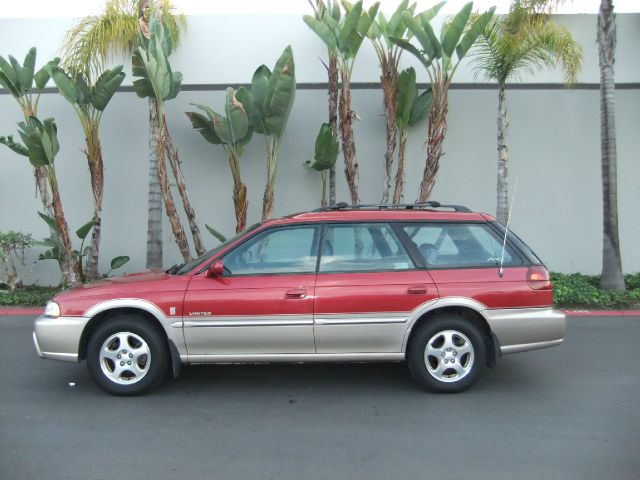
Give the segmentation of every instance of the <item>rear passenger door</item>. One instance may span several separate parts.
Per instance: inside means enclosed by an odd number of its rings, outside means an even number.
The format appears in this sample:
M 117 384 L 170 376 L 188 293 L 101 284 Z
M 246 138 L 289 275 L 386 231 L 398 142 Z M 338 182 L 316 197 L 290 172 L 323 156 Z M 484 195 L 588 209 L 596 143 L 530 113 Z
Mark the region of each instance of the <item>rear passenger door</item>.
M 428 272 L 417 268 L 414 260 L 402 244 L 398 235 L 389 223 L 343 223 L 324 225 L 323 237 L 316 284 L 314 308 L 314 330 L 317 353 L 400 353 L 407 326 L 408 314 L 419 305 L 437 297 L 437 291 Z
M 422 222 L 402 225 L 402 232 L 414 243 L 424 260 L 427 268 L 438 288 L 441 298 L 452 297 L 462 297 L 473 298 L 489 308 L 520 308 L 539 303 L 534 299 L 535 293 L 528 286 L 526 281 L 528 262 L 507 243 L 505 247 L 503 262 L 503 273 L 500 277 L 500 262 L 502 257 L 503 239 L 489 224 L 482 222 Z

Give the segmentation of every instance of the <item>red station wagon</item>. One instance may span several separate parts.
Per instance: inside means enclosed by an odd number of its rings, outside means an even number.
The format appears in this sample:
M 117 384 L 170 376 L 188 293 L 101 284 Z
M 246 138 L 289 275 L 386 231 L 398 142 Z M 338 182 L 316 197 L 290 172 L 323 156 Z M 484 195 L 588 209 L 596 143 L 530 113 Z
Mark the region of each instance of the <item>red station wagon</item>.
M 433 392 L 459 392 L 468 388 L 501 355 L 557 345 L 564 341 L 565 315 L 552 309 L 553 291 L 548 271 L 531 249 L 488 214 L 474 213 L 462 206 L 429 203 L 394 206 L 364 205 L 352 207 L 342 204 L 259 223 L 193 261 L 164 271 L 149 271 L 78 286 L 56 296 L 47 306 L 43 316 L 35 321 L 34 341 L 38 356 L 74 362 L 86 360 L 91 378 L 107 392 L 118 395 L 138 394 L 159 385 L 169 370 L 177 377 L 183 364 L 208 363 L 406 361 L 417 384 Z

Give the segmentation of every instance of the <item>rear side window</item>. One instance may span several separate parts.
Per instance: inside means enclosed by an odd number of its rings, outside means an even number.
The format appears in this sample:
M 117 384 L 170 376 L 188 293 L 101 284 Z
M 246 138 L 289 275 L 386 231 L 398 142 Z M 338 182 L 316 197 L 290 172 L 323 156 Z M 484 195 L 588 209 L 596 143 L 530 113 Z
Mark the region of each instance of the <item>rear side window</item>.
M 370 271 L 402 270 L 413 269 L 414 265 L 394 232 L 387 224 L 379 223 L 370 224 L 354 224 L 328 225 L 325 230 L 319 272 L 347 272 Z
M 425 223 L 419 224 L 404 225 L 403 230 L 415 245 L 426 262 L 427 266 L 447 268 L 490 267 L 494 268 L 499 265 L 502 253 L 502 241 L 492 229 L 485 224 L 473 223 Z M 506 244 L 503 266 L 516 266 L 524 264 L 519 256 L 510 246 Z
M 516 234 L 509 230 L 507 236 L 508 241 L 512 243 L 518 249 L 522 252 L 530 263 L 534 265 L 543 265 L 542 261 L 529 246 L 522 241 Z M 491 225 L 499 231 L 501 236 L 504 236 L 505 231 L 505 227 L 501 224 L 497 222 L 493 222 Z

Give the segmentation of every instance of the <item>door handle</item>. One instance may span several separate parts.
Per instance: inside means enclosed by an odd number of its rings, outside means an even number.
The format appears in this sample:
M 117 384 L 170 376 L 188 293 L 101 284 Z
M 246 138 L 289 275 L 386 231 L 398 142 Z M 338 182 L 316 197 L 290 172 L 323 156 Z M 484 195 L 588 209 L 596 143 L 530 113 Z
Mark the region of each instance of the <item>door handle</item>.
M 422 295 L 427 293 L 427 287 L 424 285 L 414 285 L 407 288 L 407 293 L 411 295 Z
M 295 288 L 287 290 L 284 295 L 285 299 L 301 299 L 306 297 L 307 293 L 307 292 L 306 288 L 302 287 L 300 288 Z

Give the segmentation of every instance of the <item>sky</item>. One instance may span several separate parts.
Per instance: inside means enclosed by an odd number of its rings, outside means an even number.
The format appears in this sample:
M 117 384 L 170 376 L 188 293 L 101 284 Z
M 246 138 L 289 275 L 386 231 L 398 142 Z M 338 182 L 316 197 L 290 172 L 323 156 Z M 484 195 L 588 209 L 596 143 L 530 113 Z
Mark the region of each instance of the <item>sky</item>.
M 309 13 L 310 8 L 307 0 L 172 0 L 178 9 L 187 15 L 244 14 L 264 15 L 273 14 L 285 14 L 298 15 Z M 104 4 L 104 0 L 25 0 L 21 1 L 11 0 L 0 0 L 0 18 L 75 18 L 100 13 Z M 569 0 L 558 11 L 558 13 L 597 13 L 600 0 Z M 508 9 L 511 0 L 476 0 L 473 5 L 480 11 L 496 5 L 498 13 L 505 13 Z M 614 0 L 615 11 L 621 13 L 640 12 L 640 0 Z M 449 0 L 442 13 L 453 13 L 458 11 L 468 0 Z M 386 12 L 394 10 L 400 0 L 380 0 L 382 10 Z M 422 10 L 434 4 L 436 0 L 417 0 L 418 10 Z M 371 5 L 374 0 L 365 0 L 365 6 Z

